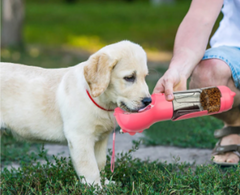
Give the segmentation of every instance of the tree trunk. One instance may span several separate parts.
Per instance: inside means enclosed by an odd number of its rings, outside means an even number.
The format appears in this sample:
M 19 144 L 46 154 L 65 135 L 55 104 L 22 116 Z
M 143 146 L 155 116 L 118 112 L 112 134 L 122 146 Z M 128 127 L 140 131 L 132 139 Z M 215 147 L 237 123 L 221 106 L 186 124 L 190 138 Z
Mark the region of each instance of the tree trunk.
M 24 4 L 23 0 L 2 0 L 2 9 L 1 13 L 2 17 L 1 16 L 2 21 L 1 36 L 1 47 L 16 46 L 20 46 L 22 43 L 22 31 L 24 15 Z

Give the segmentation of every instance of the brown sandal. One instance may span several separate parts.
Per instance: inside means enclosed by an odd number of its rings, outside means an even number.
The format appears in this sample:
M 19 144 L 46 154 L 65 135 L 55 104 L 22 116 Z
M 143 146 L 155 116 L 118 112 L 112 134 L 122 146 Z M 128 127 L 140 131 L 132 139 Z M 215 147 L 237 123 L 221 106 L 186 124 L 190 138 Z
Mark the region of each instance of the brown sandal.
M 232 134 L 236 134 L 240 135 L 240 127 L 238 126 L 229 126 L 227 127 L 222 128 L 224 129 L 216 130 L 214 133 L 215 138 L 221 139 L 216 143 L 215 149 L 214 147 L 212 154 L 213 155 L 223 154 L 227 152 L 232 152 L 238 156 L 240 160 L 240 145 L 230 145 L 222 146 L 220 145 L 222 138 L 228 135 Z M 217 162 L 213 160 L 213 162 L 219 165 L 224 166 L 234 166 L 239 164 L 237 163 L 231 163 L 221 162 Z

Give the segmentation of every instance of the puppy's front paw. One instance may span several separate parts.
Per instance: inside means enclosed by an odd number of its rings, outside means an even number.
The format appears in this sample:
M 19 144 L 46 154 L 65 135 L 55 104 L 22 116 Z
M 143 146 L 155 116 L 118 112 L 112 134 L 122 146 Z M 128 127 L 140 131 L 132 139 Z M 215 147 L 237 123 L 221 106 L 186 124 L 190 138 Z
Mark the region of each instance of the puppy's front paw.
M 98 180 L 94 181 L 85 179 L 83 176 L 80 176 L 80 182 L 84 184 L 86 184 L 90 186 L 94 186 L 95 188 L 100 187 L 98 188 L 102 189 L 102 186 L 100 180 Z
M 107 179 L 106 178 L 104 184 L 107 185 L 111 184 L 109 185 L 113 184 L 116 184 L 116 182 L 111 180 L 110 181 Z

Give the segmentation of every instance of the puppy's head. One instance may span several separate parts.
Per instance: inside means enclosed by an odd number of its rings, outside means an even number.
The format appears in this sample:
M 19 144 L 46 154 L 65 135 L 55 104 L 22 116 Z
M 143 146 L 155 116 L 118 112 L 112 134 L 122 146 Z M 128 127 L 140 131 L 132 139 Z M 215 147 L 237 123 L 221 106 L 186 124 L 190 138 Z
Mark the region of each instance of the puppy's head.
M 87 64 L 84 68 L 84 75 L 87 82 L 90 88 L 90 92 L 93 97 L 97 97 L 103 94 L 107 101 L 115 104 L 125 110 L 131 112 L 136 112 L 140 109 L 146 107 L 151 101 L 151 97 L 146 83 L 145 78 L 148 73 L 146 54 L 140 46 L 129 41 L 123 41 L 106 46 L 91 56 L 87 62 Z

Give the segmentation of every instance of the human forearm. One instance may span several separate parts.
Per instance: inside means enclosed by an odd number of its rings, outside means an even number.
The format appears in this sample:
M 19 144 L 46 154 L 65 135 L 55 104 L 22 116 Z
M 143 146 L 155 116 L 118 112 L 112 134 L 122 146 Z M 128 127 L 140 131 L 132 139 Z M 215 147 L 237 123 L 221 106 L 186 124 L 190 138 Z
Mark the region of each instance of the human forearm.
M 188 78 L 191 74 L 194 68 L 202 58 L 206 49 L 209 37 L 216 19 L 219 13 L 222 6 L 222 0 L 212 0 L 207 2 L 204 0 L 201 1 L 197 0 L 193 0 L 190 8 L 187 14 L 182 22 L 179 27 L 175 40 L 173 55 L 169 68 L 175 68 L 183 75 Z
M 173 91 L 177 91 L 186 90 L 187 80 L 195 67 L 201 59 L 203 57 L 207 44 L 212 28 L 220 12 L 224 0 L 192 0 L 190 8 L 187 14 L 182 22 L 179 27 L 175 40 L 173 55 L 173 57 L 170 63 L 169 68 L 165 73 L 158 81 L 154 89 L 153 93 L 158 93 L 160 92 L 165 93 L 166 99 L 170 101 L 173 100 Z

